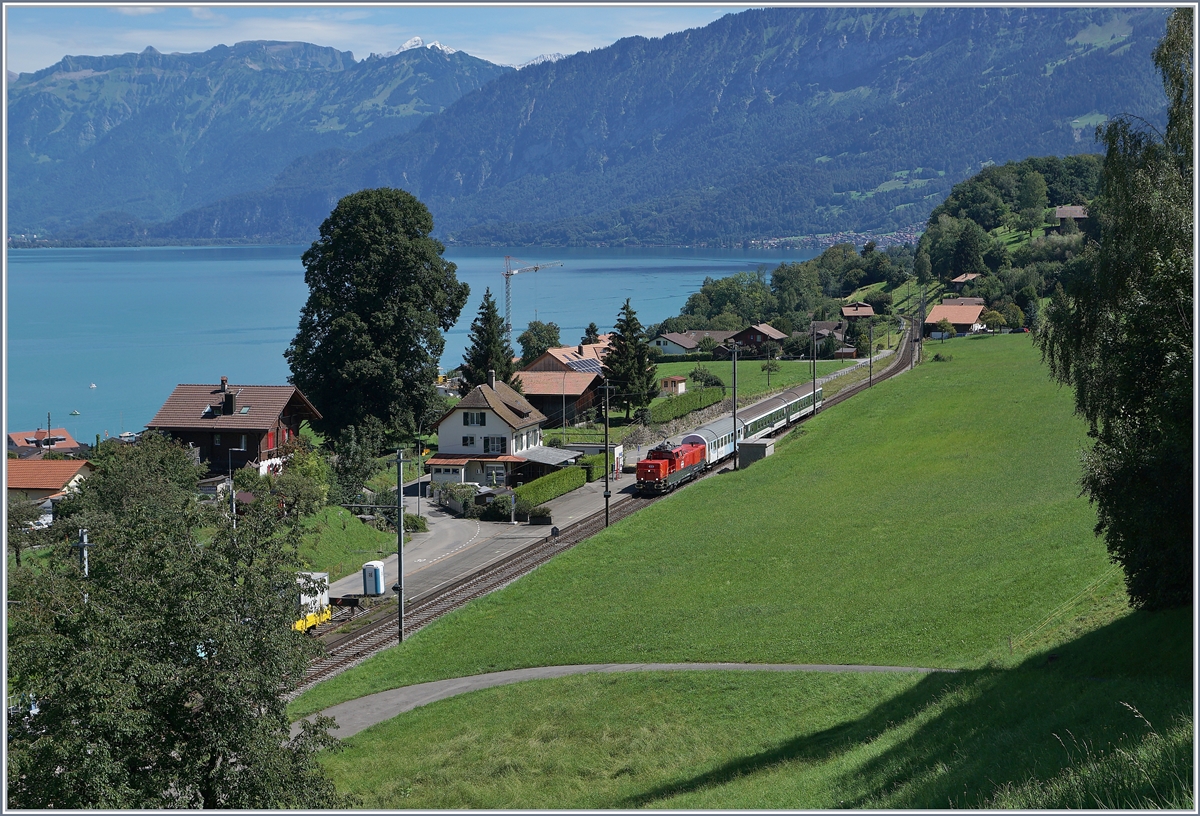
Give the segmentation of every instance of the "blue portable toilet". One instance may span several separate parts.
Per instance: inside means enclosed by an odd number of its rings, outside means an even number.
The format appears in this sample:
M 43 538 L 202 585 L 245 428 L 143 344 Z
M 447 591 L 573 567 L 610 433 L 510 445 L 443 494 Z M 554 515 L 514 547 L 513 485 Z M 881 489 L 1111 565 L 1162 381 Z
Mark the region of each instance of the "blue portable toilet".
M 377 560 L 365 563 L 362 568 L 363 582 L 363 591 L 365 596 L 381 596 L 385 594 L 384 561 Z

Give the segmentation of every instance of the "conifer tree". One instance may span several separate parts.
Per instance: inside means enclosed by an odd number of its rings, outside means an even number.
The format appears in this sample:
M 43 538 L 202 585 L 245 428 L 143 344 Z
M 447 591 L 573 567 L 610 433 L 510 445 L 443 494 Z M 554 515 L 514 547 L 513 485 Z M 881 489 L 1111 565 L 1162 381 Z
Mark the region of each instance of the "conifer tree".
M 609 385 L 615 386 L 616 404 L 625 408 L 627 421 L 631 416 L 633 410 L 648 405 L 657 393 L 656 366 L 651 363 L 649 343 L 628 298 L 620 312 L 613 331 L 611 347 L 604 360 L 604 372 Z
M 584 335 L 581 339 L 581 344 L 594 344 L 599 342 L 599 330 L 597 326 L 594 322 L 590 322 L 585 331 Z
M 463 382 L 459 391 L 463 396 L 476 386 L 487 382 L 489 370 L 494 370 L 497 381 L 502 381 L 519 391 L 520 386 L 513 376 L 515 369 L 513 348 L 508 343 L 503 320 L 498 312 L 496 302 L 491 295 L 490 288 L 485 291 L 484 297 L 476 317 L 472 323 L 469 338 L 469 345 L 465 353 L 460 371 Z

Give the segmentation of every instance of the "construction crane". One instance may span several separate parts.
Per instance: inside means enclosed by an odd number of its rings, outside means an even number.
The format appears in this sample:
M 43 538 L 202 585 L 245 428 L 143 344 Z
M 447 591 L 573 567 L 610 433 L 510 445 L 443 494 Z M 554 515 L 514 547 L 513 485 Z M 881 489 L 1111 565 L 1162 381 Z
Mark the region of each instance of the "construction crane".
M 511 302 L 511 278 L 519 273 L 534 272 L 546 268 L 563 266 L 563 262 L 559 261 L 545 262 L 518 268 L 512 268 L 522 262 L 510 256 L 505 256 L 505 270 L 503 274 L 505 281 L 505 329 L 509 346 L 512 347 Z

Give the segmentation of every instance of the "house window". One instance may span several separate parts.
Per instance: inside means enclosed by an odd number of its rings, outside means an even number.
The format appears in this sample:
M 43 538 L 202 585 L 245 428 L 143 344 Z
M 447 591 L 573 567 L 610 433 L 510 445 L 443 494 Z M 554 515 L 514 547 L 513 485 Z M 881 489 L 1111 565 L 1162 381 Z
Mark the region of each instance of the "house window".
M 218 432 L 213 435 L 213 446 L 221 446 L 221 436 Z
M 462 438 L 462 447 L 474 447 L 475 443 L 475 437 L 472 435 L 464 435 Z
M 483 439 L 483 453 L 503 454 L 507 452 L 507 438 L 503 436 L 485 436 Z
M 463 413 L 464 426 L 486 426 L 486 412 L 472 412 L 468 411 Z
M 240 438 L 240 447 L 243 451 L 247 449 L 247 436 L 243 433 Z

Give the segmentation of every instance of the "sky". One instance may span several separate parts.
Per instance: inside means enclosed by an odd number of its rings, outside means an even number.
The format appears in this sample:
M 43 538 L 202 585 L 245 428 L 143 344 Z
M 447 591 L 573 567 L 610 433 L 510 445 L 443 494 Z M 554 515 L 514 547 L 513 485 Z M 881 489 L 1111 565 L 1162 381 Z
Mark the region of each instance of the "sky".
M 353 52 L 355 59 L 394 51 L 415 35 L 428 43 L 435 41 L 497 64 L 518 65 L 543 54 L 560 53 L 567 55 L 606 46 L 627 35 L 654 37 L 707 24 L 725 15 L 751 6 L 685 4 L 653 5 L 452 4 L 398 5 L 301 4 L 119 5 L 49 3 L 5 4 L 5 64 L 9 72 L 33 72 L 52 65 L 66 55 L 104 55 L 140 52 L 150 45 L 162 53 L 189 53 L 248 40 L 302 41 Z

